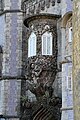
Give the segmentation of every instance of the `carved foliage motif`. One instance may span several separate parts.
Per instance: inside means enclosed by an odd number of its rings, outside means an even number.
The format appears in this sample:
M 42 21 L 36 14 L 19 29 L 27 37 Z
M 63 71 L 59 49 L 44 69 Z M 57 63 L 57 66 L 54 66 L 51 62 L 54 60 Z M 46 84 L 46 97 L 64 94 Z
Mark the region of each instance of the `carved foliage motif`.
M 26 78 L 26 91 L 29 90 L 35 95 L 37 101 L 35 102 L 37 103 L 32 102 L 31 104 L 29 103 L 26 104 L 27 106 L 25 110 L 26 110 L 25 114 L 23 111 L 23 115 L 27 115 L 29 108 L 27 107 L 30 107 L 30 111 L 33 110 L 33 113 L 35 113 L 33 116 L 34 120 L 40 120 L 37 118 L 36 117 L 39 111 L 38 104 L 40 108 L 42 105 L 44 110 L 48 107 L 51 114 L 50 115 L 55 117 L 55 109 L 57 113 L 58 110 L 59 112 L 59 103 L 60 99 L 55 97 L 53 93 L 53 90 L 52 85 L 55 79 L 55 78 L 57 71 L 57 37 L 56 19 L 55 17 L 51 17 L 51 20 L 50 17 L 46 16 L 45 18 L 45 16 L 41 18 L 41 16 L 37 16 L 39 17 L 35 19 L 34 20 L 32 16 L 32 18 L 29 22 L 28 27 L 29 25 L 30 32 L 34 32 L 36 34 L 37 40 L 37 47 L 36 56 L 29 57 L 28 58 L 26 53 L 25 66 L 25 70 L 24 74 Z M 53 47 L 53 54 L 51 55 L 42 55 L 42 51 L 41 53 L 42 47 L 42 36 L 46 31 L 49 32 L 51 32 L 53 37 L 53 41 L 52 45 Z M 37 110 L 35 107 L 33 106 L 37 106 Z M 60 112 L 58 116 L 59 118 L 60 116 Z M 26 116 L 25 119 L 23 120 L 26 120 Z M 27 35 L 29 36 L 31 34 Z M 26 40 L 27 42 L 29 41 L 27 40 Z M 38 117 L 40 115 L 39 113 Z M 56 117 L 55 120 L 57 120 Z M 24 49 L 23 52 L 24 54 Z M 26 37 L 28 38 L 30 37 Z M 32 104 L 32 108 L 31 107 Z M 51 112 L 52 110 L 52 114 Z M 53 114 L 54 112 L 54 116 Z M 27 50 L 28 52 L 28 49 Z M 30 116 L 30 113 L 29 114 Z
M 57 34 L 56 29 L 56 21 L 55 17 L 51 17 L 51 20 L 49 16 L 49 19 L 48 16 L 42 17 L 42 20 L 40 16 L 40 19 L 38 15 L 38 18 L 33 20 L 34 19 L 30 20 L 29 25 L 28 23 L 29 29 L 30 29 L 36 34 L 37 40 L 37 45 L 36 56 L 30 57 L 27 58 L 25 62 L 25 74 L 24 74 L 27 80 L 32 81 L 34 82 L 32 83 L 40 84 L 38 85 L 43 84 L 44 86 L 46 85 L 50 86 L 52 85 L 54 80 L 55 80 L 55 78 L 57 71 L 57 41 L 56 32 Z M 51 32 L 53 37 L 52 47 L 53 51 L 52 49 L 52 55 L 42 55 L 42 36 L 46 31 Z M 55 19 L 52 19 L 53 18 Z
M 47 83 L 45 82 L 50 82 L 50 84 L 55 80 L 51 80 L 54 79 L 55 75 L 57 71 L 56 70 L 57 68 L 56 57 L 54 56 L 49 57 L 51 56 L 38 56 L 36 57 L 32 57 L 27 59 L 26 66 L 27 66 L 26 70 L 26 74 L 25 72 L 27 78 L 30 80 L 34 80 L 35 78 L 36 82 L 37 82 L 41 83 L 39 82 Z

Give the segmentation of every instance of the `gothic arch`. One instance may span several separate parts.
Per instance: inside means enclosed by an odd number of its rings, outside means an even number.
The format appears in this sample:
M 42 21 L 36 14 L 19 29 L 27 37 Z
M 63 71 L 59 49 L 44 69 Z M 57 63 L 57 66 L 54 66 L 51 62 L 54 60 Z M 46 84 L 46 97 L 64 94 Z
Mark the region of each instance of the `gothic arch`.
M 42 55 L 52 55 L 52 45 L 53 37 L 51 32 L 46 31 L 42 36 Z
M 62 21 L 62 27 L 64 27 L 65 29 L 66 25 L 66 24 L 69 19 L 72 15 L 72 11 L 68 12 L 63 16 Z

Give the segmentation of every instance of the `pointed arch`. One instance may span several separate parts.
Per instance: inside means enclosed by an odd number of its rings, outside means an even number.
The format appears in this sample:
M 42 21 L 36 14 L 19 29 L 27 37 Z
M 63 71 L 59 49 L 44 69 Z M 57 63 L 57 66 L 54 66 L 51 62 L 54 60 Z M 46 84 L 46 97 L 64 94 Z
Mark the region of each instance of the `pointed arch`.
M 52 38 L 52 33 L 47 31 L 48 32 L 45 32 L 42 36 L 42 55 L 52 55 L 52 40 L 53 36 Z
M 35 56 L 36 54 L 36 36 L 34 32 L 32 32 L 28 40 L 28 57 Z

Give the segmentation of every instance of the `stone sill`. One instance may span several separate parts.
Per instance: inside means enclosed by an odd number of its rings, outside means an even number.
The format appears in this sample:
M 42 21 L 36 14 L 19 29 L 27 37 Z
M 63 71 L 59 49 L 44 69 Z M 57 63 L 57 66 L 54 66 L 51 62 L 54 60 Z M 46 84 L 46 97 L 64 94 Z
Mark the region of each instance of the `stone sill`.
M 65 107 L 60 109 L 62 111 L 69 110 L 73 110 L 73 106 L 69 107 Z

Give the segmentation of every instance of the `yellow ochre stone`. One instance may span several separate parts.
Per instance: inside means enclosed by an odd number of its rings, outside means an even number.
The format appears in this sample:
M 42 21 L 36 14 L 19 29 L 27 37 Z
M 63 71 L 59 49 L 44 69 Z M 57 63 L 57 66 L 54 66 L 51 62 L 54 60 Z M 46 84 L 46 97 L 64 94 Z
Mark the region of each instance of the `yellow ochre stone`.
M 74 0 L 73 7 L 73 96 L 74 104 L 73 102 L 74 108 L 74 120 L 79 120 L 80 118 L 80 1 L 78 0 Z

